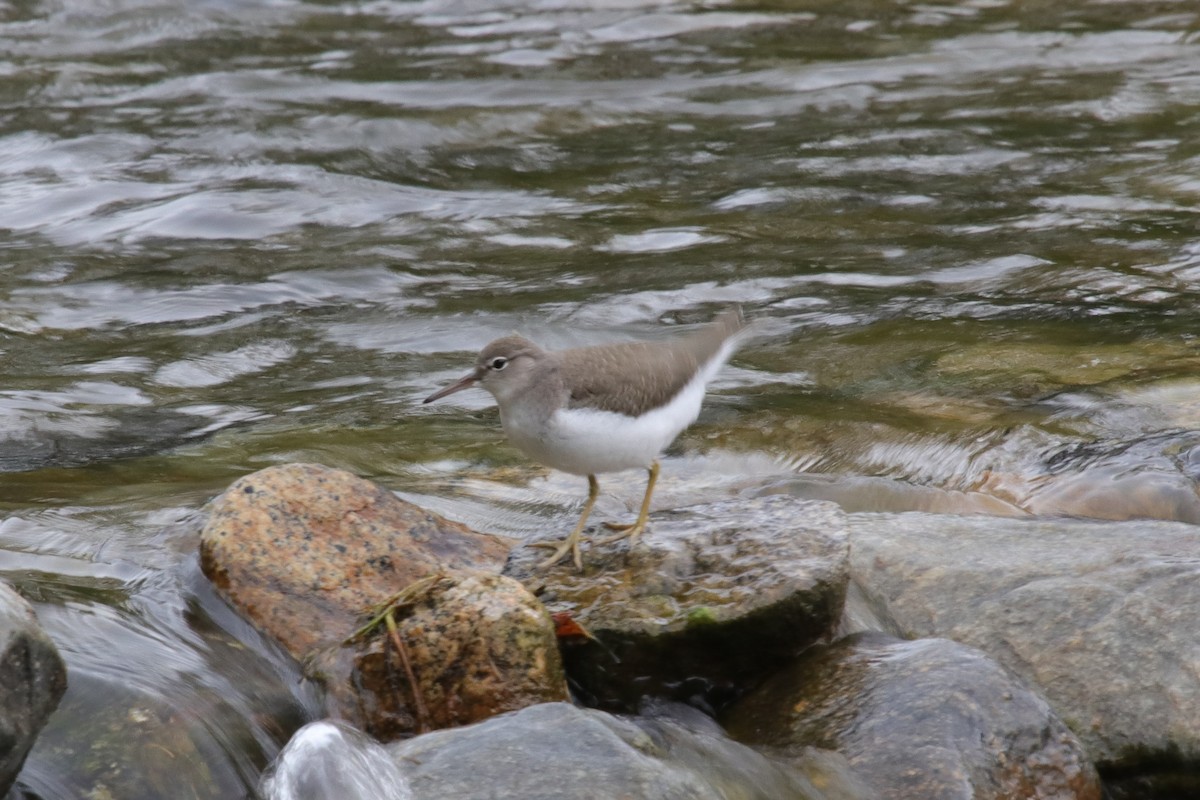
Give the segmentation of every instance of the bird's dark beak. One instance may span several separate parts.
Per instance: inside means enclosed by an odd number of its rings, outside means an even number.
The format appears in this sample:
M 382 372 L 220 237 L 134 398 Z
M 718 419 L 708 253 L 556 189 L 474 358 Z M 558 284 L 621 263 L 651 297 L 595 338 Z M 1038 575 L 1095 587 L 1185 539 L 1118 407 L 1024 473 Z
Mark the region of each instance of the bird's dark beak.
M 426 404 L 462 390 L 470 388 L 475 385 L 478 379 L 474 371 L 455 383 L 435 392 L 423 400 L 423 404 Z

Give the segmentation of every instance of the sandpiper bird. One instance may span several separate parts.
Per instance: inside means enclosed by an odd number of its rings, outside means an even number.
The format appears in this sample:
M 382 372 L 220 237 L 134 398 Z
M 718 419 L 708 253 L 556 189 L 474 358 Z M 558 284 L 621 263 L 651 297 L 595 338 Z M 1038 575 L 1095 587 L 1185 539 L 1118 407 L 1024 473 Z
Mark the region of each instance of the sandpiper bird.
M 633 544 L 646 527 L 653 489 L 660 471 L 658 456 L 699 414 L 706 386 L 739 345 L 747 325 L 739 309 L 731 308 L 701 330 L 663 342 L 631 342 L 549 351 L 516 334 L 492 341 L 479 353 L 474 370 L 457 382 L 429 395 L 424 404 L 476 385 L 490 392 L 498 403 L 503 429 L 512 443 L 535 461 L 564 472 L 588 476 L 589 491 L 580 519 L 568 538 L 540 566 L 549 567 L 571 553 L 577 569 L 583 570 L 579 539 L 600 490 L 596 474 L 638 467 L 648 469 L 649 477 L 638 517 L 632 524 L 606 526 L 622 533 L 601 543 L 628 537 Z

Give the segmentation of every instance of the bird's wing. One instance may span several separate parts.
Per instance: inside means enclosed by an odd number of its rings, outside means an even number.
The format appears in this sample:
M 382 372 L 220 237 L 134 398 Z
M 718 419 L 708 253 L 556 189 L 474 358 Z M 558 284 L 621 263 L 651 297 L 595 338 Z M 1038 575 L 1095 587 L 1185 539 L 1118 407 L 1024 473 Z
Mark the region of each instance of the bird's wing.
M 686 349 L 672 348 L 666 343 L 629 343 L 625 344 L 578 349 L 563 365 L 565 382 L 571 388 L 568 406 L 572 408 L 591 408 L 635 416 L 665 404 L 686 385 L 696 372 L 698 363 L 694 355 Z
M 689 335 L 664 342 L 640 342 L 582 348 L 570 351 L 572 356 L 561 361 L 566 386 L 571 387 L 568 408 L 592 408 L 635 416 L 666 404 L 714 358 L 728 358 L 733 348 L 725 346 L 746 326 L 739 309 L 734 308 L 723 313 L 711 324 Z M 710 376 L 716 369 L 704 371 Z

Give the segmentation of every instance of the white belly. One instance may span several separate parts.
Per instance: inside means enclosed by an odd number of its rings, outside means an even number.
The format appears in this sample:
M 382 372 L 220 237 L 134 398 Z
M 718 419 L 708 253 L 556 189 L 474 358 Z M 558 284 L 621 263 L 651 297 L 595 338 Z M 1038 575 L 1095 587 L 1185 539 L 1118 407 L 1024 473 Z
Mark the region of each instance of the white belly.
M 587 409 L 559 409 L 547 420 L 527 419 L 516 409 L 501 409 L 505 432 L 512 443 L 533 459 L 550 467 L 574 474 L 584 475 L 647 467 L 680 433 L 698 417 L 708 376 L 703 374 L 694 380 L 669 404 L 635 418 L 612 412 Z

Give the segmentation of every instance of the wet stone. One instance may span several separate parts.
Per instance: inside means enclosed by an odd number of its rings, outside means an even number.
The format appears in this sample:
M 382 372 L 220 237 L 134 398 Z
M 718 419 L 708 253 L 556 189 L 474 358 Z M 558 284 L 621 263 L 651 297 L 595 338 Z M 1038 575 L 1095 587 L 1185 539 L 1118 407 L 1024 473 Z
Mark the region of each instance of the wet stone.
M 731 736 L 801 760 L 815 747 L 839 751 L 878 797 L 902 800 L 1023 800 L 1034 797 L 1061 800 L 1100 800 L 1100 783 L 1077 738 L 1051 710 L 1045 700 L 980 651 L 943 639 L 903 641 L 878 633 L 852 635 L 829 646 L 817 646 L 731 707 L 724 719 Z
M 353 631 L 362 613 L 414 581 L 449 568 L 499 569 L 508 551 L 508 543 L 498 537 L 481 534 L 404 501 L 385 488 L 346 472 L 312 464 L 291 464 L 265 469 L 239 479 L 211 503 L 209 520 L 201 534 L 201 563 L 205 574 L 231 603 L 245 613 L 258 628 L 282 643 L 298 659 L 314 649 L 339 642 Z
M 850 516 L 854 581 L 878 621 L 866 624 L 907 637 L 942 636 L 977 647 L 1043 692 L 1055 711 L 1072 727 L 1101 769 L 1133 774 L 1191 775 L 1189 792 L 1200 790 L 1200 668 L 1196 657 L 1200 615 L 1200 527 L 1155 521 L 1101 522 L 1064 519 L 1008 519 L 910 514 L 864 514 Z
M 28 753 L 66 689 L 66 668 L 55 646 L 42 629 L 29 603 L 5 583 L 0 582 L 0 797 L 6 793 L 20 771 Z
M 84 671 L 72 674 L 72 686 L 33 749 L 23 781 L 27 780 L 34 797 L 84 798 L 102 800 L 162 800 L 167 797 L 194 800 L 221 800 L 245 796 L 245 777 L 269 757 L 263 746 L 233 709 L 217 705 L 206 707 L 182 707 L 178 698 L 149 687 L 134 685 L 123 675 L 100 675 Z
M 655 704 L 636 717 L 620 717 L 563 703 L 548 703 L 454 730 L 440 731 L 384 746 L 351 727 L 325 720 L 309 724 L 299 730 L 264 776 L 260 789 L 263 800 L 294 800 L 298 798 L 390 798 L 410 800 L 516 800 L 750 800 L 879 800 L 852 772 L 842 756 L 826 751 L 813 751 L 800 768 L 770 758 L 729 738 L 711 719 L 692 708 L 673 703 Z
M 566 700 L 568 693 L 552 621 L 543 606 L 516 581 L 492 573 L 447 571 L 423 588 L 395 610 L 396 635 L 405 651 L 401 655 L 384 624 L 368 635 L 322 653 L 309 660 L 308 672 L 324 676 L 336 716 L 350 721 L 382 741 L 431 730 L 463 725 L 538 703 Z
M 267 635 L 276 639 L 304 666 L 306 675 L 326 685 L 331 712 L 386 740 L 440 727 L 470 723 L 498 713 L 568 696 L 552 621 L 543 607 L 517 582 L 497 574 L 509 546 L 503 539 L 478 533 L 401 500 L 383 488 L 345 472 L 314 465 L 294 464 L 264 470 L 240 479 L 215 501 L 201 537 L 202 568 L 221 594 Z M 414 586 L 392 612 L 397 634 L 393 636 L 383 618 L 370 630 L 355 636 L 374 611 Z
M 841 614 L 848 578 L 848 541 L 843 513 L 834 505 L 778 495 L 725 501 L 653 515 L 648 530 L 632 549 L 626 541 L 584 547 L 582 574 L 568 560 L 546 570 L 538 567 L 546 551 L 525 545 L 514 549 L 504 573 L 522 581 L 552 612 L 569 616 L 593 635 L 566 647 L 564 656 L 573 685 L 589 705 L 631 711 L 645 694 L 721 704 L 746 684 L 769 674 L 805 647 L 829 633 Z
M 393 745 L 390 754 L 410 784 L 415 800 L 514 798 L 525 800 L 722 800 L 735 797 L 747 800 L 821 800 L 848 795 L 823 794 L 805 776 L 728 739 L 711 721 L 702 720 L 697 712 L 626 718 L 560 703 L 536 706 L 468 728 L 438 732 Z
M 1064 445 L 1043 454 L 1044 462 L 1032 473 L 995 471 L 989 474 L 981 488 L 1000 497 L 1012 500 L 1023 509 L 1036 515 L 1076 516 L 1108 520 L 1154 519 L 1200 523 L 1200 496 L 1196 491 L 1195 454 L 1200 446 L 1200 431 L 1172 431 L 1125 440 L 1108 440 Z

